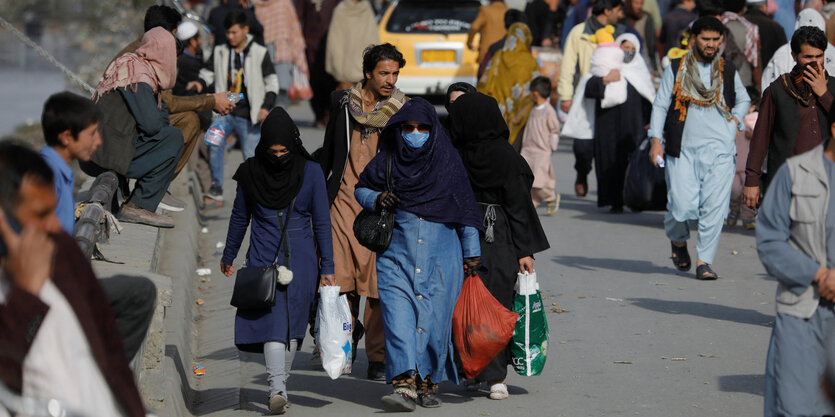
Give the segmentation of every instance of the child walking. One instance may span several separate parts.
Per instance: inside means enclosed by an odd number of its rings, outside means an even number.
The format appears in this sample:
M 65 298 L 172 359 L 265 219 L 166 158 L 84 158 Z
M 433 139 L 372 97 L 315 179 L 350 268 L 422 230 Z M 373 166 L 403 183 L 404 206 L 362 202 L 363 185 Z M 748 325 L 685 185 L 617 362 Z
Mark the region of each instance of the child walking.
M 560 126 L 555 109 L 549 102 L 551 91 L 551 82 L 548 78 L 541 76 L 531 80 L 530 86 L 531 96 L 535 104 L 529 115 L 523 137 L 521 154 L 530 167 L 534 175 L 534 180 L 531 195 L 535 207 L 544 201 L 547 206 L 547 215 L 551 215 L 558 210 L 560 197 L 555 191 L 556 182 L 552 162 L 552 152 L 557 150 Z

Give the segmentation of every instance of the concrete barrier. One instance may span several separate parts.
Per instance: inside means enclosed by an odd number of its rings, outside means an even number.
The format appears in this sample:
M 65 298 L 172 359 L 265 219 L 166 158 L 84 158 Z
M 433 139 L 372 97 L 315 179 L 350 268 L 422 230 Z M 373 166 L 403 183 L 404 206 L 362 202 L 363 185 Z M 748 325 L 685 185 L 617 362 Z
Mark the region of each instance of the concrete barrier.
M 144 225 L 124 224 L 122 234 L 111 233 L 109 243 L 100 245 L 101 252 L 110 261 L 91 261 L 98 278 L 108 278 L 118 274 L 142 276 L 154 282 L 158 291 L 156 309 L 145 341 L 131 364 L 137 379 L 145 405 L 160 416 L 190 416 L 194 397 L 194 383 L 191 369 L 196 331 L 193 318 L 194 280 L 198 253 L 199 213 L 190 194 L 188 176 L 186 172 L 171 183 L 170 191 L 188 204 L 185 210 L 179 213 L 168 213 L 174 218 L 176 225 L 174 229 L 160 229 Z

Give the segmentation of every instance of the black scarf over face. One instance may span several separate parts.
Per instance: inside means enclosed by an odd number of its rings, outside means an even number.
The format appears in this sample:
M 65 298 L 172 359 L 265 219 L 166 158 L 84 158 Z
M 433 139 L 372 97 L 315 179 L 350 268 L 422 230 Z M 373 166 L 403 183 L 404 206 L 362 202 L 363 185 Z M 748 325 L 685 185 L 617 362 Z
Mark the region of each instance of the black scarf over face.
M 791 96 L 799 101 L 803 106 L 808 107 L 816 100 L 811 86 L 804 79 L 804 73 L 808 65 L 795 64 L 791 72 L 781 75 L 779 79 L 782 86 Z M 829 75 L 825 71 L 825 76 L 828 80 Z
M 454 92 L 461 92 L 465 94 L 469 93 L 473 93 L 477 92 L 476 88 L 470 84 L 465 82 L 457 82 L 450 85 L 447 90 L 446 97 L 444 104 L 446 110 L 449 114 L 450 108 L 450 95 Z
M 239 167 L 233 177 L 241 187 L 249 200 L 255 202 L 268 209 L 277 210 L 286 207 L 298 193 L 302 185 L 306 161 L 312 159 L 302 144 L 298 128 L 283 108 L 277 107 L 271 111 L 261 126 L 261 138 L 256 148 L 254 156 L 243 162 Z M 269 149 L 275 144 L 280 144 L 288 148 L 288 153 L 277 158 Z
M 449 121 L 453 144 L 459 151 L 471 183 L 474 189 L 485 189 L 501 187 L 508 181 L 521 174 L 533 181 L 533 174 L 527 163 L 508 143 L 509 129 L 502 116 L 495 99 L 482 93 L 468 93 L 459 97 L 450 107 Z

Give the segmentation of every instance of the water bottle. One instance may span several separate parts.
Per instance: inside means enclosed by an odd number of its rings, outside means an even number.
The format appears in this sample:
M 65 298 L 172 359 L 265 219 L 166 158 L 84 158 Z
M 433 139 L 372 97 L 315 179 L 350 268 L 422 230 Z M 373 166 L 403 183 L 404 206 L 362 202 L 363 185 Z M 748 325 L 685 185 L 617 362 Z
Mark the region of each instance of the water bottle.
M 209 146 L 221 146 L 225 138 L 227 129 L 226 117 L 222 116 L 216 116 L 213 120 L 204 137 L 205 143 Z
M 244 98 L 244 94 L 242 93 L 236 93 L 228 92 L 226 95 L 227 100 L 234 104 L 238 103 L 240 101 Z
M 216 116 L 206 133 L 204 139 L 207 145 L 212 146 L 221 146 L 226 134 L 227 129 L 226 118 L 222 116 Z M 236 93 L 228 92 L 226 95 L 227 100 L 235 104 L 244 98 L 244 93 Z

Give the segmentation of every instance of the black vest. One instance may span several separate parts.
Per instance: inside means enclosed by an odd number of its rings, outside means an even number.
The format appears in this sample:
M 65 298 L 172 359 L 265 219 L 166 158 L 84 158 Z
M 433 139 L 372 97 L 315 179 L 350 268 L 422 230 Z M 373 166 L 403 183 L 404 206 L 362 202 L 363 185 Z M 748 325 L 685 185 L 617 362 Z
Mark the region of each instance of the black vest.
M 665 149 L 665 154 L 672 157 L 679 157 L 681 148 L 682 137 L 685 121 L 679 121 L 681 111 L 675 109 L 675 97 L 673 94 L 673 99 L 668 110 L 664 127 Z M 733 109 L 736 102 L 734 83 L 736 69 L 732 62 L 725 60 L 723 75 L 723 94 L 726 105 Z M 671 68 L 672 66 L 674 81 L 681 63 L 681 58 L 670 61 Z
M 798 132 L 800 128 L 800 114 L 798 101 L 787 92 L 780 82 L 780 77 L 769 86 L 775 111 L 774 118 L 772 122 L 772 131 L 769 142 L 766 164 L 767 175 L 763 175 L 762 182 L 762 190 L 766 189 L 770 180 L 780 167 L 789 157 L 793 156 Z M 831 136 L 829 127 L 835 112 L 835 105 L 831 110 L 830 114 L 826 114 L 820 104 L 816 103 L 817 112 L 821 137 L 824 144 Z M 835 77 L 829 77 L 827 84 L 827 89 L 831 94 L 835 94 Z

